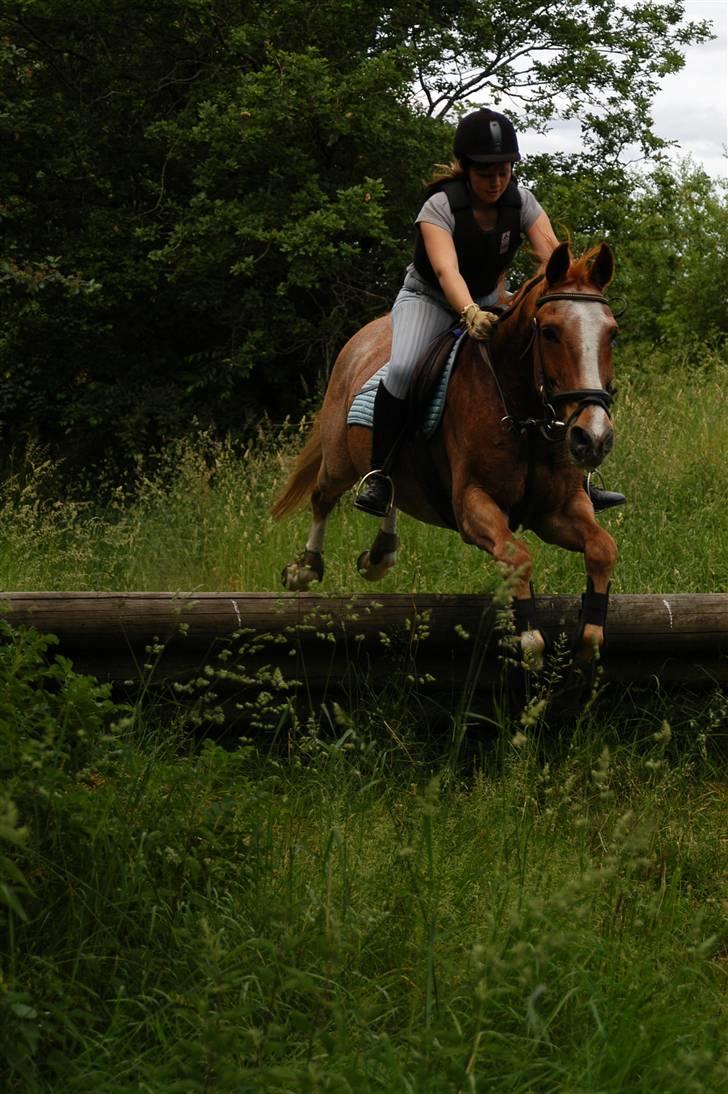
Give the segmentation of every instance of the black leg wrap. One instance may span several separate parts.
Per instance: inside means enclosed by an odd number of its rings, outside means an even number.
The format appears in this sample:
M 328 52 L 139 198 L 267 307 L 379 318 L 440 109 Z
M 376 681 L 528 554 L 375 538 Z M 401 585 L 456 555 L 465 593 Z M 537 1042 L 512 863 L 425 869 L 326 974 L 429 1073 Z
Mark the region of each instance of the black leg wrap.
M 576 639 L 574 644 L 578 645 L 581 641 L 586 625 L 600 626 L 604 632 L 606 643 L 606 627 L 609 599 L 609 584 L 606 593 L 599 593 L 595 592 L 592 580 L 587 578 L 587 588 L 581 599 L 581 609 L 577 629 Z

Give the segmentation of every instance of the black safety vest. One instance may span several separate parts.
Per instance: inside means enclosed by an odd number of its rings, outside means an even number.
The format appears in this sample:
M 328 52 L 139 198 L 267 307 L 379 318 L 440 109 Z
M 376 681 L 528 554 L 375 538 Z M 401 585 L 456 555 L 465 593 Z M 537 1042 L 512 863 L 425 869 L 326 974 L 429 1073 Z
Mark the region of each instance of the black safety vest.
M 432 188 L 430 195 L 440 191 L 445 191 L 454 217 L 455 227 L 453 237 L 460 271 L 473 297 L 485 296 L 496 288 L 500 274 L 510 266 L 521 243 L 520 213 L 522 201 L 516 183 L 512 181 L 497 204 L 497 220 L 493 229 L 485 230 L 480 227 L 474 217 L 470 193 L 464 179 L 447 180 Z M 417 224 L 414 265 L 418 273 L 433 286 L 440 287 L 428 257 L 419 224 Z

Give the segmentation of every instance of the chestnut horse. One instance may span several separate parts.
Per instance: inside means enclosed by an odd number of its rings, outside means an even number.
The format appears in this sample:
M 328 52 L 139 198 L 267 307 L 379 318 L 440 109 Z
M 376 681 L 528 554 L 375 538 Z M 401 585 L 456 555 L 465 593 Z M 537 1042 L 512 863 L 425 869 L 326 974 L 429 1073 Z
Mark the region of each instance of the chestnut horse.
M 609 581 L 618 554 L 612 537 L 599 526 L 583 482 L 583 471 L 597 468 L 612 448 L 612 346 L 618 326 L 602 292 L 613 275 L 613 255 L 606 243 L 574 260 L 567 242 L 556 247 L 543 272 L 524 283 L 500 316 L 488 343 L 465 338 L 458 363 L 451 376 L 443 418 L 423 457 L 422 442 L 404 443 L 392 472 L 397 507 L 423 522 L 456 527 L 463 539 L 485 551 L 502 564 L 513 588 L 516 626 L 525 660 L 539 665 L 545 640 L 534 624 L 531 556 L 524 542 L 512 534 L 518 526 L 532 529 L 543 541 L 584 553 L 587 581 L 575 654 L 588 662 L 604 641 Z M 282 571 L 285 588 L 302 591 L 323 578 L 323 546 L 326 520 L 339 498 L 369 469 L 371 433 L 367 427 L 346 424 L 349 407 L 362 386 L 388 359 L 391 335 L 389 315 L 371 322 L 350 339 L 337 358 L 314 428 L 271 512 L 277 520 L 311 497 L 313 521 L 304 553 Z M 396 513 L 394 508 L 382 522 L 370 549 L 358 557 L 358 569 L 366 580 L 380 580 L 396 562 Z M 438 499 L 447 499 L 447 517 Z M 433 495 L 432 479 L 439 480 Z

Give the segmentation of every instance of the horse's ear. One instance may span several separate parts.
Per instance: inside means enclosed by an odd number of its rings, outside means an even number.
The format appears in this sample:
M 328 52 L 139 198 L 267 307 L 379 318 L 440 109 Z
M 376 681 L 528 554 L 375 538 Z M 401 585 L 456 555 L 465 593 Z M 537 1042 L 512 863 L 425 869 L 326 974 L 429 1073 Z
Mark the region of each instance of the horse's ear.
M 545 271 L 546 282 L 550 285 L 554 285 L 565 279 L 568 270 L 571 263 L 570 247 L 568 241 L 564 241 L 558 245 L 552 253 L 548 261 Z
M 613 253 L 608 244 L 603 241 L 590 269 L 590 279 L 599 289 L 603 289 L 608 285 L 612 278 L 614 271 L 614 260 Z

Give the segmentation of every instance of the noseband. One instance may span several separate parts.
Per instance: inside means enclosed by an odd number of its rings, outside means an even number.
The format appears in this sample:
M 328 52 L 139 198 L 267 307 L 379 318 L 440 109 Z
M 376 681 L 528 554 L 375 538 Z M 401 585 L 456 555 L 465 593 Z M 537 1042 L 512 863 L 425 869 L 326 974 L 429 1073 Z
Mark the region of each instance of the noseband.
M 546 390 L 546 375 L 543 363 L 543 352 L 540 337 L 540 327 L 534 315 L 532 335 L 519 359 L 525 358 L 535 344 L 538 348 L 539 360 L 539 380 L 538 389 L 544 413 L 542 418 L 516 419 L 509 411 L 500 385 L 487 350 L 484 355 L 496 383 L 504 408 L 507 412 L 502 421 L 508 423 L 517 431 L 523 433 L 536 428 L 546 440 L 556 442 L 588 406 L 600 406 L 609 417 L 614 395 L 605 389 L 576 389 L 559 392 L 547 397 Z M 536 302 L 536 309 L 547 303 L 565 300 L 582 303 L 594 303 L 609 306 L 607 299 L 603 295 L 561 292 L 544 294 Z M 559 420 L 556 407 L 561 403 L 576 401 L 577 406 L 566 421 Z M 558 429 L 559 435 L 554 435 Z

